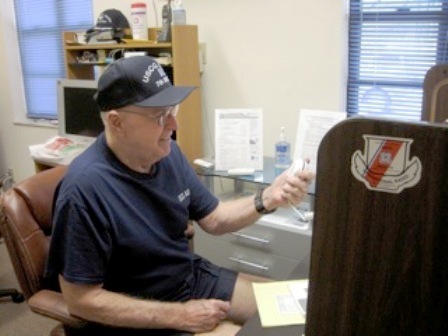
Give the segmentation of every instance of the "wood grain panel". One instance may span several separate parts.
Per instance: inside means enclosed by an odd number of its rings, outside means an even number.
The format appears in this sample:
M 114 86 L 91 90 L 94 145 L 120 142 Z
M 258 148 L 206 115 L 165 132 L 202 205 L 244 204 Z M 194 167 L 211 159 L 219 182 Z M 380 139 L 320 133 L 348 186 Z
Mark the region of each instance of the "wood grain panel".
M 306 332 L 306 336 L 322 336 L 441 335 L 448 335 L 448 206 L 448 128 L 441 124 L 417 124 L 365 119 L 350 119 L 335 126 L 323 140 L 319 149 L 317 168 L 315 216 L 312 244 L 310 276 L 310 288 Z M 397 194 L 370 190 L 351 173 L 351 158 L 356 150 L 364 151 L 364 134 L 414 139 L 410 147 L 409 159 L 416 156 L 421 160 L 422 174 L 418 184 Z

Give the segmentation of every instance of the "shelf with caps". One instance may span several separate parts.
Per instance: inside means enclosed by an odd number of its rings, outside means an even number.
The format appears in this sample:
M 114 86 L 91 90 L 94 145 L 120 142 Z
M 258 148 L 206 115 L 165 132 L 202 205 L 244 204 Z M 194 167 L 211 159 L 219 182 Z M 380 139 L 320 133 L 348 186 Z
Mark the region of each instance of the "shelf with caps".
M 96 79 L 99 72 L 97 66 L 103 67 L 108 64 L 110 60 L 103 63 L 102 58 L 104 54 L 107 59 L 115 50 L 128 51 L 145 51 L 148 55 L 156 57 L 160 54 L 167 53 L 171 55 L 171 64 L 167 66 L 162 64 L 168 76 L 172 81 L 174 85 L 187 86 L 193 86 L 197 88 L 181 105 L 176 119 L 179 127 L 176 133 L 176 141 L 190 162 L 195 159 L 203 156 L 202 135 L 202 119 L 201 86 L 199 59 L 198 27 L 193 25 L 172 26 L 171 37 L 171 42 L 156 42 L 158 29 L 150 27 L 148 31 L 149 41 L 139 41 L 126 39 L 130 34 L 126 32 L 124 39 L 127 43 L 111 43 L 79 44 L 75 43 L 77 31 L 63 32 L 64 65 L 65 63 L 66 78 L 73 79 Z M 79 62 L 80 58 L 85 52 L 96 55 L 96 59 L 91 59 L 84 62 Z M 114 59 L 124 55 L 114 55 Z M 103 54 L 100 58 L 97 54 Z
M 75 34 L 74 32 L 66 32 L 64 36 L 64 40 L 66 44 L 65 49 L 68 50 L 84 50 L 111 49 L 115 49 L 119 48 L 124 49 L 167 49 L 172 47 L 172 44 L 167 42 L 139 41 L 128 41 L 125 39 L 123 43 L 108 43 L 100 44 L 102 43 L 88 44 L 83 44 L 72 42 Z

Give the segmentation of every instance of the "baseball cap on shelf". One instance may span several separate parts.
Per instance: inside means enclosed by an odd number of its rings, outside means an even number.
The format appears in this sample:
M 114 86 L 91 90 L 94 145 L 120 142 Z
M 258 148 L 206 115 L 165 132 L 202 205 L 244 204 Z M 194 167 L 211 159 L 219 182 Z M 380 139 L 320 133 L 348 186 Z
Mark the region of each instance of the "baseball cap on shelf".
M 116 9 L 107 9 L 100 14 L 98 18 L 95 26 L 90 29 L 92 30 L 96 29 L 113 28 L 130 28 L 129 22 L 125 16 L 122 12 Z
M 120 11 L 116 9 L 107 9 L 100 14 L 98 18 L 95 26 L 91 28 L 86 31 L 86 38 L 88 43 L 90 38 L 100 33 L 109 32 L 109 39 L 120 39 L 125 36 L 125 29 L 130 28 L 129 22 L 124 14 Z
M 98 89 L 94 97 L 101 111 L 107 111 L 120 108 L 129 105 L 134 105 L 146 107 L 160 107 L 177 105 L 188 97 L 195 87 L 185 86 L 173 86 L 163 68 L 154 58 L 147 56 L 134 56 L 132 57 L 119 59 L 108 66 L 98 80 Z

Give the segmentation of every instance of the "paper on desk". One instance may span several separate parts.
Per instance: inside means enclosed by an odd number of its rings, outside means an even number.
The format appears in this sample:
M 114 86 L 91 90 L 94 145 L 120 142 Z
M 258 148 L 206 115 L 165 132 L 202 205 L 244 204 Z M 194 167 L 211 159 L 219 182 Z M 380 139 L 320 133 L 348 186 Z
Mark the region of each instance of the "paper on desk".
M 215 170 L 228 170 L 234 168 L 253 168 L 258 171 L 263 170 L 263 115 L 261 109 L 215 109 Z
M 308 284 L 308 280 L 293 280 L 289 281 L 280 281 L 264 283 L 253 283 L 254 292 L 262 326 L 265 327 L 269 327 L 304 324 L 305 322 L 305 315 L 300 312 L 298 305 L 291 290 L 294 288 L 307 288 Z
M 308 292 L 308 281 L 306 280 L 302 280 L 304 281 L 299 281 L 293 282 L 288 285 L 290 292 L 294 300 L 294 302 L 297 306 L 301 314 L 306 317 L 307 304 Z
M 300 111 L 296 137 L 294 158 L 310 159 L 310 168 L 312 171 L 316 171 L 318 149 L 321 141 L 327 132 L 338 123 L 346 118 L 346 112 L 342 111 L 310 110 L 305 109 L 300 110 Z
M 302 109 L 300 112 L 296 136 L 294 158 L 310 159 L 309 169 L 315 173 L 317 169 L 317 159 L 318 149 L 321 141 L 327 132 L 338 123 L 346 118 L 346 112 L 338 111 L 312 110 Z M 309 187 L 309 192 L 314 193 L 315 189 L 315 180 L 313 180 Z
M 50 164 L 55 164 L 66 165 L 70 163 L 74 158 L 87 148 L 87 145 L 75 142 L 67 138 L 59 136 L 56 136 L 51 138 L 43 144 L 30 145 L 29 148 L 31 156 L 34 159 L 41 162 L 44 161 Z

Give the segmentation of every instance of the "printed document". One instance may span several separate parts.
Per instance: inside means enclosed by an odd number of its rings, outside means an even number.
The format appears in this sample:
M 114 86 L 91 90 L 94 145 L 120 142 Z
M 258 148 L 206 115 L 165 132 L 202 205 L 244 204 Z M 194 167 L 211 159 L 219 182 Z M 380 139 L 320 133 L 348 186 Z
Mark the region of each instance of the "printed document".
M 215 170 L 227 170 L 237 168 L 252 168 L 256 170 L 263 170 L 263 122 L 261 109 L 217 109 L 215 115 Z
M 282 326 L 304 324 L 306 320 L 306 301 L 307 297 L 308 279 L 300 280 L 280 281 L 264 283 L 253 283 L 254 292 L 262 326 L 267 327 Z
M 296 136 L 295 149 L 294 158 L 310 159 L 309 169 L 316 173 L 317 167 L 317 159 L 318 149 L 322 139 L 329 130 L 338 123 L 346 118 L 346 112 L 334 111 L 310 110 L 302 109 L 300 112 Z M 309 192 L 314 193 L 315 191 L 315 178 L 309 187 Z
M 327 132 L 335 125 L 346 118 L 346 112 L 336 111 L 310 110 L 303 109 L 300 111 L 296 137 L 294 158 L 310 159 L 310 170 L 316 171 L 318 147 L 319 147 L 321 141 Z

